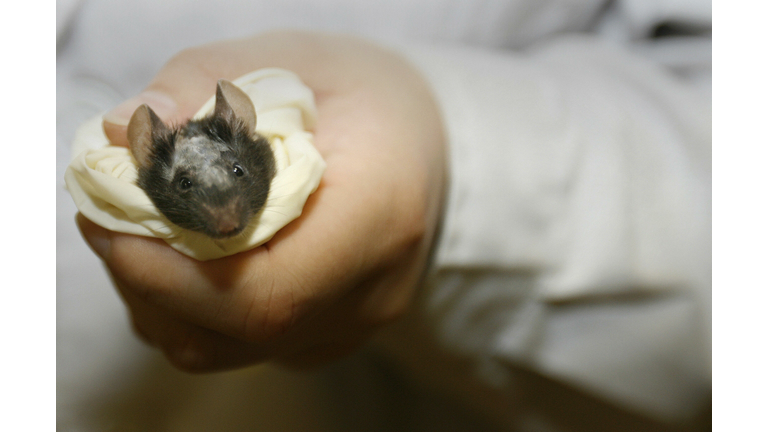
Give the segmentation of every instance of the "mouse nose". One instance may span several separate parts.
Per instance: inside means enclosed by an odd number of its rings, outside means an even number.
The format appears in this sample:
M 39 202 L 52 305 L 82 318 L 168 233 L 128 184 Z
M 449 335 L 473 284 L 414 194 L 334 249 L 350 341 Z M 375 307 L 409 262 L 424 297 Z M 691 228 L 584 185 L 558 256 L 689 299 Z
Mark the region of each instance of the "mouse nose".
M 242 229 L 240 225 L 239 221 L 232 217 L 224 217 L 216 221 L 216 231 L 224 237 L 228 237 L 233 235 L 237 233 Z
M 209 223 L 212 237 L 221 238 L 231 237 L 241 232 L 246 227 L 246 221 L 244 221 L 242 208 L 236 199 L 220 206 L 205 206 L 210 216 Z

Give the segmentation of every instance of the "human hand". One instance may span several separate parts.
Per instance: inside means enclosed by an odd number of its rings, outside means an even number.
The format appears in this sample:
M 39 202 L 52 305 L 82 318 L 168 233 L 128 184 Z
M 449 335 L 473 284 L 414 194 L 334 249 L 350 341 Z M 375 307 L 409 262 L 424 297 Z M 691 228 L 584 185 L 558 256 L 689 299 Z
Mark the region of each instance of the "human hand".
M 301 216 L 278 232 L 269 242 L 253 250 L 202 263 L 179 253 L 160 240 L 107 231 L 78 214 L 78 223 L 85 239 L 104 261 L 130 311 L 135 329 L 146 341 L 161 348 L 174 365 L 188 371 L 216 371 L 271 360 L 297 366 L 310 365 L 344 355 L 363 343 L 375 330 L 401 315 L 408 307 L 424 271 L 441 210 L 445 179 L 444 140 L 438 111 L 425 83 L 401 58 L 369 43 L 344 37 L 317 34 L 280 32 L 193 48 L 181 52 L 166 64 L 142 95 L 127 101 L 104 117 L 104 129 L 112 144 L 127 145 L 126 127 L 131 114 L 141 103 L 148 103 L 165 122 L 184 122 L 207 100 L 218 78 L 232 79 L 262 67 L 281 67 L 295 72 L 315 93 L 318 111 L 314 143 L 328 165 L 319 189 L 309 197 Z

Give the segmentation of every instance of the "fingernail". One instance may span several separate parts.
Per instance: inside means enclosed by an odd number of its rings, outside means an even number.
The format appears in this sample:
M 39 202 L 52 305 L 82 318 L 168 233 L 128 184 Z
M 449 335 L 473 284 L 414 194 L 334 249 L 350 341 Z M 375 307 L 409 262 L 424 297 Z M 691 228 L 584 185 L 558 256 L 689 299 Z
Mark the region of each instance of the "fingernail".
M 108 231 L 105 229 L 90 222 L 86 227 L 83 226 L 85 217 L 79 214 L 76 218 L 76 222 L 82 235 L 93 251 L 104 260 L 107 261 L 111 246 L 111 238 Z
M 158 91 L 148 90 L 122 103 L 104 115 L 103 120 L 110 123 L 121 126 L 127 126 L 131 117 L 136 109 L 142 104 L 146 104 L 162 119 L 172 118 L 177 110 L 177 105 L 174 99 L 164 93 Z

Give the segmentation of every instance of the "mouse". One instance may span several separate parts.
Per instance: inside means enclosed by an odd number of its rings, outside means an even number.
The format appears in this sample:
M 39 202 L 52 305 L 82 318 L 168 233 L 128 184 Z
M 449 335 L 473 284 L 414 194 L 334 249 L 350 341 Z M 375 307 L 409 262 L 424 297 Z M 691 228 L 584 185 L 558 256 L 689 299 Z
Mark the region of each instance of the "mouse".
M 137 184 L 147 195 L 159 211 L 170 221 L 180 227 L 204 234 L 215 239 L 230 238 L 243 232 L 253 217 L 259 213 L 265 205 L 275 171 L 275 159 L 268 139 L 256 133 L 256 113 L 251 98 L 233 83 L 222 79 L 217 82 L 214 111 L 207 116 L 178 125 L 166 125 L 148 105 L 141 105 L 134 112 L 128 124 L 127 132 L 130 149 L 138 168 Z

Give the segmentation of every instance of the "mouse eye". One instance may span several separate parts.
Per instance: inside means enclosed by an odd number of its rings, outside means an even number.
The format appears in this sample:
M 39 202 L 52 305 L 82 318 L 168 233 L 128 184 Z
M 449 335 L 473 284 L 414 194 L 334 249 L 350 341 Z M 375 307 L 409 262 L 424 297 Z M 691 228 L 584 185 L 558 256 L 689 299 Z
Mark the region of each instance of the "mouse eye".
M 234 164 L 233 168 L 233 172 L 236 176 L 240 177 L 244 175 L 244 171 L 240 165 L 236 164 Z
M 192 187 L 193 184 L 191 180 L 185 177 L 182 177 L 179 181 L 179 186 L 182 190 L 186 190 Z

